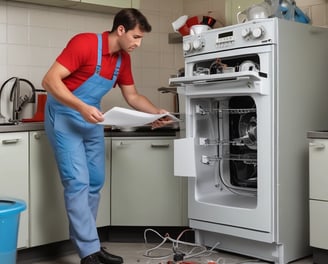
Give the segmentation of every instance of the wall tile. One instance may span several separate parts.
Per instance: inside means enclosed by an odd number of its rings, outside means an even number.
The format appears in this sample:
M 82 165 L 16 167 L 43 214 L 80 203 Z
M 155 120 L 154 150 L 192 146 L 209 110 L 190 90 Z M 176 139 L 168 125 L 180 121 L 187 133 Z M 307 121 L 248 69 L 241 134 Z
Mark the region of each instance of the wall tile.
M 138 48 L 142 50 L 144 51 L 148 51 L 159 52 L 160 50 L 160 34 L 155 32 L 150 32 L 152 33 L 146 33 L 142 40 L 141 47 Z
M 7 43 L 7 24 L 0 24 L 0 43 Z
M 5 2 L 2 2 L 1 0 L 0 5 L 0 23 L 7 23 L 7 8 Z
M 160 0 L 140 0 L 140 9 L 143 11 L 159 11 L 160 9 L 160 2 L 163 2 Z
M 8 62 L 8 66 L 22 66 L 27 67 L 29 66 L 28 61 L 29 63 L 29 49 L 27 46 L 17 45 L 8 45 L 8 58 L 7 56 Z
M 16 44 L 27 45 L 28 43 L 28 27 L 23 25 L 24 26 L 18 25 L 8 25 L 8 31 L 7 35 L 8 39 L 8 44 Z
M 311 7 L 311 14 L 312 24 L 315 25 L 319 26 L 323 26 L 327 24 L 327 18 L 326 9 L 324 4 L 320 4 L 322 5 L 315 5 Z
M 2 66 L 6 66 L 7 64 L 7 45 L 1 44 L 0 45 L 0 65 Z
M 33 26 L 39 26 L 55 28 L 66 29 L 68 28 L 68 17 L 66 14 L 65 9 L 51 8 L 46 13 L 43 9 L 31 8 L 29 9 L 30 17 L 30 25 Z
M 29 18 L 28 9 L 26 8 L 14 6 L 8 6 L 7 11 L 7 23 L 11 25 L 23 25 L 27 26 L 29 23 Z

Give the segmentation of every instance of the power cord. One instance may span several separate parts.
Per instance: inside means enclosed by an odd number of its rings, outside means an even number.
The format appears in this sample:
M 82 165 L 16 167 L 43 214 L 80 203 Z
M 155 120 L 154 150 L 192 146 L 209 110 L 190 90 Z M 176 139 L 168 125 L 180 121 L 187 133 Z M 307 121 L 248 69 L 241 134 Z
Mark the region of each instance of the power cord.
M 214 250 L 219 243 L 217 243 L 210 249 L 208 249 L 204 246 L 199 244 L 182 241 L 180 240 L 184 233 L 194 230 L 190 229 L 187 229 L 181 232 L 176 239 L 171 238 L 168 233 L 163 236 L 156 231 L 152 229 L 146 229 L 144 232 L 144 238 L 146 246 L 148 242 L 147 239 L 147 233 L 152 232 L 159 236 L 162 240 L 158 245 L 145 251 L 144 256 L 149 258 L 156 259 L 164 259 L 172 257 L 174 261 L 181 261 L 190 258 L 205 256 L 209 256 L 211 254 L 215 252 Z M 169 250 L 170 252 L 164 255 L 154 255 L 153 252 L 160 249 Z M 172 248 L 162 247 L 167 242 L 172 242 Z M 191 247 L 190 250 L 182 248 L 184 246 Z
M 184 260 L 192 258 L 209 257 L 211 254 L 218 253 L 215 249 L 221 242 L 217 242 L 212 248 L 208 249 L 204 246 L 199 244 L 182 241 L 181 242 L 181 238 L 186 232 L 195 231 L 191 229 L 186 229 L 181 232 L 176 239 L 171 238 L 169 234 L 167 233 L 163 236 L 153 229 L 148 228 L 144 232 L 144 238 L 146 246 L 147 244 L 147 232 L 153 232 L 163 240 L 156 246 L 146 250 L 143 256 L 149 258 L 158 260 L 162 260 L 172 258 L 174 261 L 167 261 L 166 264 L 200 264 L 200 263 L 191 261 L 184 261 Z M 215 260 L 208 260 L 207 263 L 202 263 L 203 264 L 268 264 L 268 262 L 264 262 L 258 259 L 254 259 L 242 260 L 235 262 L 227 262 L 224 258 L 220 257 Z M 153 254 L 156 250 L 161 251 L 159 250 L 169 251 L 169 253 L 162 255 L 155 255 Z M 164 243 L 171 242 L 173 246 L 169 247 L 164 247 Z M 183 246 L 191 248 L 192 249 L 184 249 Z

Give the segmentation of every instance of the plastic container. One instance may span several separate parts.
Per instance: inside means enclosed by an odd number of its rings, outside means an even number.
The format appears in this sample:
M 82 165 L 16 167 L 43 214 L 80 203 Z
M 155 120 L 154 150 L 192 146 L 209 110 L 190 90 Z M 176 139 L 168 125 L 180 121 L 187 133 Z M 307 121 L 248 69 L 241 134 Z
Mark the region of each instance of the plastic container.
M 26 209 L 26 205 L 24 201 L 16 199 L 0 199 L 0 263 L 7 264 L 16 264 L 17 248 L 17 242 L 19 225 L 20 213 Z

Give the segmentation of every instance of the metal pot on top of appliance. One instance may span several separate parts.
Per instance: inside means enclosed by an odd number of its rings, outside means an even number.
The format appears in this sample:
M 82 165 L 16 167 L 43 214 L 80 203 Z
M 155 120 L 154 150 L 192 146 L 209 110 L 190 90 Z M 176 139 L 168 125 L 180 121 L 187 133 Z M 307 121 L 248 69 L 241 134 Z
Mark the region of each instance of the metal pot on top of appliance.
M 172 23 L 173 30 L 178 33 L 182 36 L 186 36 L 190 34 L 194 34 L 195 35 L 213 28 L 214 24 L 216 23 L 216 19 L 208 15 L 204 16 L 196 16 L 188 17 L 187 15 L 183 15 L 177 19 L 173 22 Z

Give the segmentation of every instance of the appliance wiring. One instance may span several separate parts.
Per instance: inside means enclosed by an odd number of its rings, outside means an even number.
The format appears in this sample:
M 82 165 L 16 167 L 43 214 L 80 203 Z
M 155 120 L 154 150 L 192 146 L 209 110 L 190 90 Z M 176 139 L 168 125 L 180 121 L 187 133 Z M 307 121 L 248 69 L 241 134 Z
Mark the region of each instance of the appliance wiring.
M 163 236 L 153 229 L 147 228 L 144 232 L 144 236 L 145 244 L 148 245 L 147 234 L 148 232 L 152 232 L 162 239 L 160 243 L 154 247 L 147 249 L 143 255 L 145 257 L 149 258 L 153 260 L 165 260 L 171 257 L 175 260 L 173 261 L 161 262 L 158 264 L 176 264 L 196 264 L 200 262 L 196 262 L 184 261 L 184 260 L 193 258 L 208 257 L 213 254 L 218 254 L 218 251 L 215 251 L 215 248 L 221 243 L 218 242 L 212 247 L 210 249 L 200 244 L 183 241 L 182 242 L 181 238 L 186 232 L 195 231 L 192 229 L 186 229 L 181 232 L 175 240 L 167 233 Z M 222 257 L 218 257 L 218 258 L 207 261 L 201 264 L 265 264 L 269 262 L 264 262 L 258 259 L 252 259 L 242 260 L 235 262 L 226 262 L 226 259 Z M 157 250 L 171 251 L 167 254 L 163 255 L 152 255 L 152 251 L 153 252 Z M 173 246 L 169 247 L 164 247 L 164 243 L 171 242 Z M 184 246 L 192 248 L 188 250 L 182 248 Z
M 204 256 L 208 256 L 213 253 L 217 253 L 213 250 L 221 243 L 216 243 L 212 248 L 208 249 L 204 246 L 200 244 L 183 241 L 182 242 L 181 238 L 183 234 L 189 231 L 194 231 L 191 229 L 187 229 L 181 232 L 178 237 L 174 239 L 168 234 L 163 236 L 153 229 L 148 228 L 144 232 L 144 238 L 146 246 L 148 242 L 147 239 L 147 232 L 153 232 L 163 240 L 157 245 L 145 251 L 144 256 L 153 259 L 165 259 L 169 257 L 177 258 L 175 257 L 179 256 L 183 258 L 179 260 L 185 259 Z M 161 249 L 170 251 L 170 253 L 163 255 L 156 255 L 151 254 L 155 251 Z M 166 242 L 172 242 L 172 248 L 162 247 Z M 190 250 L 182 248 L 185 246 L 193 247 Z

